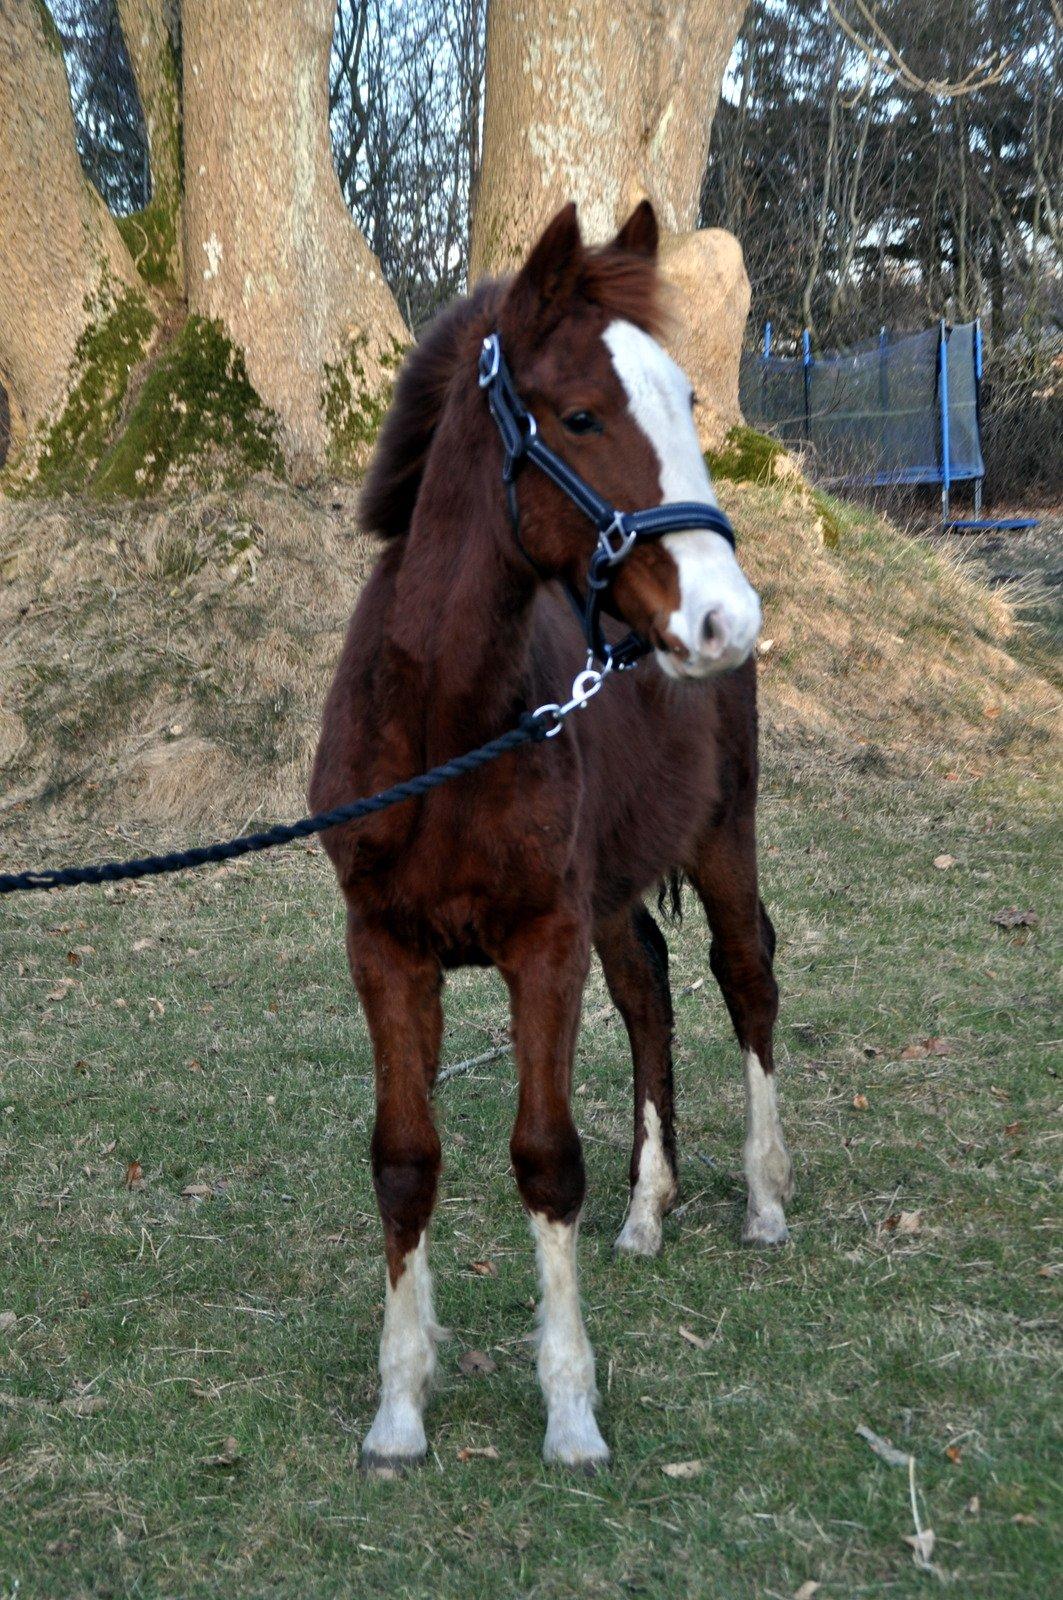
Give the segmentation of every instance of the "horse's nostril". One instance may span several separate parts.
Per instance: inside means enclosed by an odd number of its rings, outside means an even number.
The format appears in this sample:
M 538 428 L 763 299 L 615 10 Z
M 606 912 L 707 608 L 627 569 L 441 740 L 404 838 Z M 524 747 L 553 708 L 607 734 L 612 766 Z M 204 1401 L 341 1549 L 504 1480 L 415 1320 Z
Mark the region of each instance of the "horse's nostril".
M 720 614 L 716 611 L 711 611 L 705 616 L 702 626 L 703 641 L 708 645 L 718 641 L 722 635 Z

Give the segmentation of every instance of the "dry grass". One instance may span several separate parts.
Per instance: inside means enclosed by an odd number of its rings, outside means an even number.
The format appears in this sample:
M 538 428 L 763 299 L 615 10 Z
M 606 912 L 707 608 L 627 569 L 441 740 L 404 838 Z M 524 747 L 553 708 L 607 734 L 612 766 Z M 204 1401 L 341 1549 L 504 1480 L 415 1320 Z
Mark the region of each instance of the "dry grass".
M 117 827 L 181 833 L 299 811 L 323 696 L 352 606 L 373 560 L 374 548 L 355 530 L 354 491 L 348 484 L 305 493 L 262 479 L 238 491 L 199 494 L 166 506 L 103 506 L 76 500 L 0 503 L 0 822 L 9 834 L 68 832 L 104 815 Z M 1029 772 L 1048 765 L 1057 694 L 1019 650 L 1015 616 L 1006 598 L 975 581 L 948 555 L 896 533 L 874 514 L 833 505 L 842 536 L 836 549 L 823 548 L 799 494 L 782 487 L 725 484 L 722 495 L 739 528 L 742 558 L 765 600 L 764 707 L 768 734 L 871 766 L 982 772 L 1003 756 Z

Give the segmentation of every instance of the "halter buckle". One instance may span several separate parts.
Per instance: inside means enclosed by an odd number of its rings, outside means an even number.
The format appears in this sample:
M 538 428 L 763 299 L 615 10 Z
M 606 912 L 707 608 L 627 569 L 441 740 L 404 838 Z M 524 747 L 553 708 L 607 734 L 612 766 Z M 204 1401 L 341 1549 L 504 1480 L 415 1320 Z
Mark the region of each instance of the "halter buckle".
M 624 513 L 617 511 L 608 526 L 599 530 L 598 543 L 598 552 L 603 563 L 610 566 L 618 565 L 627 557 L 637 540 L 637 531 L 626 525 Z

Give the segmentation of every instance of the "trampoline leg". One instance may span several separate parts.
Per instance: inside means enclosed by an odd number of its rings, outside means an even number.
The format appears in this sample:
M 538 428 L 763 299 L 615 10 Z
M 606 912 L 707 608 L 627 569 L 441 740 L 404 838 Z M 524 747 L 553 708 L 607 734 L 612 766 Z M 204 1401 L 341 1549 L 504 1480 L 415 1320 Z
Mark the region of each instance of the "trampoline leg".
M 947 483 L 943 481 L 941 497 L 942 509 L 942 522 L 947 524 L 950 512 L 950 504 L 949 487 Z
M 982 508 L 982 480 L 980 477 L 975 479 L 974 488 L 974 515 L 976 520 L 980 519 Z

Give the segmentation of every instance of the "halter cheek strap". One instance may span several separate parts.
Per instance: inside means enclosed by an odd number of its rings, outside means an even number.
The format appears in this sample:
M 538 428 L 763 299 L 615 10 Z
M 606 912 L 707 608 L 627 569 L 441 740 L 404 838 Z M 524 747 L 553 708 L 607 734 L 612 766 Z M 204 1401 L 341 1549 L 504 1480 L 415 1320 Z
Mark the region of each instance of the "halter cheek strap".
M 568 463 L 541 440 L 535 418 L 518 396 L 496 332 L 485 337 L 479 361 L 479 384 L 486 392 L 489 407 L 504 446 L 502 475 L 516 540 L 524 556 L 540 571 L 521 541 L 515 483 L 517 474 L 526 460 L 537 466 L 596 527 L 599 538 L 587 570 L 585 595 L 567 579 L 564 588 L 582 625 L 590 654 L 606 664 L 618 667 L 632 666 L 653 647 L 633 630 L 615 647 L 606 641 L 600 621 L 616 571 L 637 545 L 658 540 L 668 533 L 704 529 L 717 533 L 735 548 L 734 530 L 724 512 L 707 502 L 674 502 L 631 512 L 621 512 L 594 490 Z

